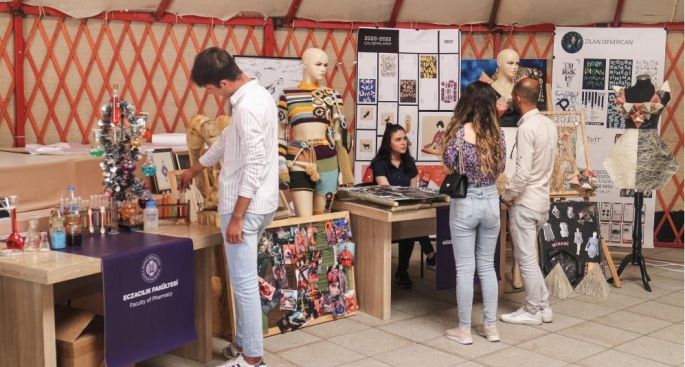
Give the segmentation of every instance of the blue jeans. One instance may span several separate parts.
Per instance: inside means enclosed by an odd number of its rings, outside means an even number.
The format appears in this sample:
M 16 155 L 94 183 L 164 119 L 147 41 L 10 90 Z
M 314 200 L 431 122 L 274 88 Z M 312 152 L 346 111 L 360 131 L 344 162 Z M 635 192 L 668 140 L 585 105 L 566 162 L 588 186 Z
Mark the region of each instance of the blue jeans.
M 470 328 L 473 297 L 474 272 L 477 269 L 481 285 L 484 308 L 484 323 L 489 326 L 495 325 L 498 297 L 498 286 L 494 264 L 494 257 L 500 229 L 500 207 L 499 196 L 495 185 L 479 187 L 469 187 L 466 198 L 460 199 L 452 199 L 450 209 L 450 227 L 452 244 L 456 267 L 456 287 L 459 322 L 461 328 Z
M 258 357 L 263 355 L 262 311 L 258 286 L 257 260 L 259 239 L 267 226 L 273 221 L 274 213 L 262 215 L 245 213 L 243 223 L 243 243 L 237 244 L 227 244 L 225 239 L 227 226 L 230 222 L 232 215 L 228 214 L 221 215 L 221 229 L 224 241 L 229 275 L 235 299 L 235 308 L 237 323 L 237 337 L 235 344 L 242 347 L 244 355 L 251 357 Z

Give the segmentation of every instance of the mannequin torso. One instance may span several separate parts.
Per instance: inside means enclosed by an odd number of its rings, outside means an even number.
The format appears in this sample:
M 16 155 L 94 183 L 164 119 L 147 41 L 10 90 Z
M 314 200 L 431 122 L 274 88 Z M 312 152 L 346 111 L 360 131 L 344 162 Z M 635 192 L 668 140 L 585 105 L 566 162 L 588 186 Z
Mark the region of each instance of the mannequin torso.
M 304 68 L 302 82 L 294 87 L 284 89 L 279 100 L 279 136 L 287 140 L 284 154 L 289 175 L 288 180 L 297 216 L 308 216 L 319 213 L 323 213 L 326 207 L 326 195 L 334 193 L 337 188 L 341 148 L 347 154 L 343 146 L 348 136 L 344 125 L 343 104 L 341 95 L 333 89 L 320 85 L 320 81 L 324 79 L 328 61 L 327 55 L 321 49 L 309 48 L 303 54 L 302 59 Z M 351 170 L 344 184 L 351 183 Z

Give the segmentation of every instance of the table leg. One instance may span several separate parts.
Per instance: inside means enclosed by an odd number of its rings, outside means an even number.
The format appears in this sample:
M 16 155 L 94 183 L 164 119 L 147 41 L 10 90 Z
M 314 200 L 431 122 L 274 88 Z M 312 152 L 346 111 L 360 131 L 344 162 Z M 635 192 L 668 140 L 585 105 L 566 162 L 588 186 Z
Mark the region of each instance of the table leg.
M 35 366 L 56 367 L 56 349 L 54 303 L 53 289 L 52 285 L 47 285 L 6 277 L 0 277 L 0 366 Z
M 211 248 L 205 248 L 194 251 L 194 262 L 195 312 L 195 325 L 198 336 L 198 340 L 173 350 L 170 353 L 181 357 L 201 362 L 209 362 L 212 358 L 212 317 L 211 302 L 212 296 L 211 279 L 212 275 L 211 260 Z
M 355 215 L 351 215 L 350 219 L 354 238 L 356 244 L 355 275 L 356 282 L 355 287 L 360 311 L 384 320 L 391 319 L 391 288 L 392 284 L 391 267 L 391 237 L 392 225 L 389 223 Z

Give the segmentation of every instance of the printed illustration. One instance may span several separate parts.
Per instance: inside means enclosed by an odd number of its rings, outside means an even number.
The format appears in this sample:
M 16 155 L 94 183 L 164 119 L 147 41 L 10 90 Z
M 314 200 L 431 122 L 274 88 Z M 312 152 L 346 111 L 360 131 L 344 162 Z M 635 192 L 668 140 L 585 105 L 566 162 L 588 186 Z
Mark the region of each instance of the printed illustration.
M 633 65 L 633 60 L 629 59 L 609 59 L 609 76 L 607 85 L 607 89 L 611 90 L 613 86 L 628 87 L 632 85 Z
M 582 89 L 597 90 L 602 90 L 606 89 L 605 81 L 606 77 L 606 59 L 584 59 L 583 80 Z
M 437 78 L 437 56 L 433 55 L 420 55 L 420 78 L 425 79 L 432 79 Z
M 412 79 L 400 79 L 400 103 L 417 103 L 417 81 Z
M 359 79 L 358 95 L 358 99 L 360 103 L 376 103 L 377 100 L 376 95 L 376 79 Z
M 380 69 L 380 73 L 381 77 L 397 77 L 398 73 L 398 59 L 396 54 L 380 54 L 380 64 L 379 62 Z

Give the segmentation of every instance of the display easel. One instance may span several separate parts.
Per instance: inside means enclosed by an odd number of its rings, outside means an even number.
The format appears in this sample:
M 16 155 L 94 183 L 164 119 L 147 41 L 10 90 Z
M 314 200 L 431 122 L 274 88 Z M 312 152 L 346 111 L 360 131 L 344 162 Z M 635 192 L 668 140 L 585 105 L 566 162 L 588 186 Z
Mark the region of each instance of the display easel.
M 577 157 L 580 149 L 582 149 L 586 169 L 592 171 L 585 121 L 583 111 L 541 111 L 541 113 L 552 120 L 558 128 L 559 139 L 576 138 L 576 144 L 572 151 L 567 151 L 568 147 L 560 145 L 555 156 L 555 161 L 552 181 L 555 183 L 554 177 L 560 177 L 562 182 L 556 182 L 556 185 L 550 185 L 550 201 L 565 201 L 569 197 L 581 198 L 586 202 L 590 201 L 590 195 L 581 189 L 574 189 L 569 187 L 568 182 L 569 173 L 578 174 L 577 158 L 569 160 L 569 157 Z M 604 237 L 600 235 L 601 246 L 612 276 L 608 281 L 615 284 L 618 289 L 622 286 L 618 276 L 628 258 L 624 259 L 621 266 L 617 272 Z M 512 271 L 512 285 L 515 289 L 524 287 L 518 265 L 514 259 Z M 583 143 L 581 148 L 578 144 Z M 644 265 L 644 258 L 641 263 Z M 611 279 L 616 279 L 615 283 Z

